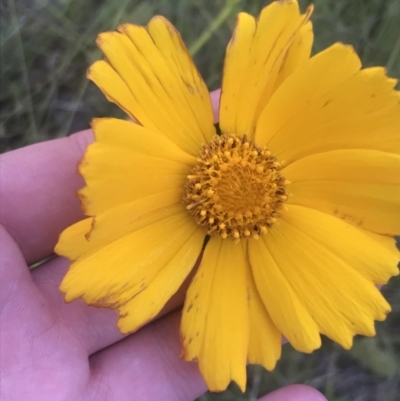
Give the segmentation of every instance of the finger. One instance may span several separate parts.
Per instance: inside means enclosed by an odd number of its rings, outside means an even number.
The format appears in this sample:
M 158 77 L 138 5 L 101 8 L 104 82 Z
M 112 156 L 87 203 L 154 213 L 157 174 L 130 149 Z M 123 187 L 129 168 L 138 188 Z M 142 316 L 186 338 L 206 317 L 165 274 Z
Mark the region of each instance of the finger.
M 221 90 L 219 89 L 214 91 L 210 94 L 213 107 L 214 118 L 214 122 L 218 122 L 219 120 L 219 106 Z
M 74 193 L 84 186 L 84 182 L 77 172 L 77 166 L 87 146 L 94 139 L 91 130 L 86 130 L 69 137 L 41 143 L 4 154 L 0 159 L 0 185 L 2 197 L 2 204 L 0 210 L 0 221 L 18 244 L 28 264 L 34 263 L 51 255 L 58 238 L 60 232 L 70 225 L 84 217 L 77 197 Z M 219 90 L 211 94 L 214 111 L 218 109 Z
M 0 186 L 2 194 L 2 205 L 0 211 L 0 221 L 15 240 L 20 248 L 28 264 L 44 259 L 52 253 L 60 232 L 67 227 L 83 217 L 75 192 L 85 184 L 82 179 L 77 173 L 77 165 L 87 145 L 92 139 L 92 132 L 88 130 L 69 137 L 37 144 L 1 155 L 0 176 Z
M 1 246 L 0 259 L 0 306 L 1 318 L 4 319 L 4 313 L 13 313 L 13 304 L 16 302 L 23 303 L 16 295 L 17 292 L 21 292 L 25 298 L 25 300 L 29 300 L 30 297 L 35 297 L 35 291 L 39 293 L 37 289 L 34 285 L 25 261 L 17 245 L 13 239 L 2 225 L 0 225 L 0 242 Z
M 320 392 L 313 388 L 305 385 L 292 385 L 277 390 L 259 399 L 259 401 L 328 401 Z
M 22 361 L 26 361 L 26 366 L 36 357 L 33 342 L 26 339 L 42 339 L 50 335 L 56 319 L 49 312 L 46 300 L 33 281 L 23 256 L 15 242 L 4 228 L 0 225 L 0 242 L 2 248 L 0 254 L 0 313 L 1 341 L 0 366 L 8 367 L 7 374 L 11 376 L 17 374 L 13 369 Z
M 69 332 L 71 337 L 79 338 L 87 355 L 95 352 L 102 348 L 106 347 L 123 338 L 117 327 L 117 313 L 113 310 L 101 308 L 89 307 L 80 299 L 70 303 L 66 303 L 62 294 L 59 290 L 59 286 L 63 277 L 68 269 L 69 263 L 65 258 L 57 257 L 40 266 L 32 271 L 32 277 L 38 288 L 46 300 L 47 305 L 51 308 L 52 314 L 58 316 L 58 323 L 64 329 Z
M 109 309 L 99 308 L 88 306 L 81 300 L 76 300 L 70 303 L 65 302 L 62 294 L 58 288 L 68 268 L 68 260 L 58 257 L 47 262 L 41 266 L 33 270 L 32 276 L 37 286 L 45 298 L 54 315 L 58 315 L 58 322 L 74 337 L 80 339 L 88 354 L 92 354 L 117 342 L 124 337 L 117 328 L 117 312 Z M 165 306 L 156 319 L 182 306 L 186 291 L 191 279 L 190 275 L 178 291 Z M 195 271 L 199 262 L 198 262 L 192 271 Z
M 179 358 L 181 348 L 179 334 L 180 313 L 175 312 L 147 326 L 136 334 L 128 337 L 115 345 L 104 350 L 92 356 L 90 362 L 93 374 L 90 389 L 92 399 L 104 399 L 108 389 L 113 389 L 113 399 L 120 400 L 153 400 L 190 401 L 196 398 L 206 391 L 206 386 L 198 371 L 197 364 L 185 362 Z

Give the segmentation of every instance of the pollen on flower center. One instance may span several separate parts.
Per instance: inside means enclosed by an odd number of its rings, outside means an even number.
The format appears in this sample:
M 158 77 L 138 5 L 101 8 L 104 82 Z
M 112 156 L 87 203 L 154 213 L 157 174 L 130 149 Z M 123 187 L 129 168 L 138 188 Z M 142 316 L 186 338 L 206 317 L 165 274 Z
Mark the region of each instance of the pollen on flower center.
M 197 224 L 205 228 L 208 234 L 213 235 L 219 234 L 223 238 L 230 238 L 236 240 L 247 237 L 257 238 L 276 222 L 284 208 L 283 204 L 287 198 L 285 190 L 287 182 L 280 173 L 281 165 L 267 148 L 261 148 L 244 136 L 224 135 L 216 136 L 208 143 L 204 145 L 197 164 L 193 168 L 184 188 L 183 200 Z

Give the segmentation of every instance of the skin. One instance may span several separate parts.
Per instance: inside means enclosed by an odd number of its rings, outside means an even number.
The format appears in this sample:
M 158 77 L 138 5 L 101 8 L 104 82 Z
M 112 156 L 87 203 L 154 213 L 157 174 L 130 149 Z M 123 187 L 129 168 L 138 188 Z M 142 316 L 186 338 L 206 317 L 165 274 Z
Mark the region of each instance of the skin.
M 57 256 L 30 272 L 28 266 L 53 254 L 53 249 L 62 230 L 84 217 L 74 192 L 85 184 L 75 169 L 87 146 L 93 139 L 92 131 L 86 130 L 68 137 L 38 144 L 4 154 L 0 160 L 0 184 L 1 196 L 0 219 L 0 370 L 0 399 L 11 401 L 27 400 L 126 401 L 148 401 L 153 400 L 190 401 L 207 391 L 196 364 L 180 360 L 179 313 L 178 307 L 182 303 L 185 287 L 169 303 L 158 318 L 135 333 L 125 337 L 121 335 L 116 327 L 117 315 L 114 311 L 87 306 L 80 300 L 66 304 L 58 287 L 68 268 L 68 261 Z M 319 392 L 307 386 L 294 385 L 280 389 L 261 398 L 262 401 L 321 401 L 326 400 Z M 218 92 L 211 95 L 216 105 Z

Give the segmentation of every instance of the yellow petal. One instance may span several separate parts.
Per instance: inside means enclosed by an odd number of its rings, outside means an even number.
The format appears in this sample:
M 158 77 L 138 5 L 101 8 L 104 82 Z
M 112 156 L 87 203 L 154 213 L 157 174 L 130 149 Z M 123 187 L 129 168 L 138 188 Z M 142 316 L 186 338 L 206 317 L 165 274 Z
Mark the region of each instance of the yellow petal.
M 238 124 L 237 119 L 239 112 L 243 112 L 239 108 L 239 98 L 243 95 L 242 84 L 242 79 L 247 78 L 248 62 L 250 56 L 251 44 L 254 39 L 254 35 L 256 30 L 256 21 L 254 17 L 246 13 L 241 12 L 237 15 L 236 26 L 231 39 L 227 47 L 224 64 L 219 113 L 219 124 L 222 132 L 229 134 L 239 134 L 241 128 Z
M 278 156 L 282 152 L 278 145 L 272 146 L 272 141 L 276 135 L 278 141 L 282 137 L 291 134 L 290 138 L 297 136 L 302 139 L 307 135 L 294 117 L 301 116 L 305 113 L 314 115 L 317 111 L 309 107 L 310 102 L 321 97 L 330 90 L 356 73 L 361 67 L 361 62 L 352 47 L 337 43 L 311 58 L 286 79 L 276 92 L 261 114 L 256 128 L 255 139 L 261 146 L 268 146 Z M 310 120 L 308 126 L 312 125 L 314 120 Z M 287 125 L 293 130 L 288 132 Z M 296 130 L 294 132 L 292 126 L 296 126 Z
M 400 93 L 393 90 L 397 80 L 388 78 L 383 68 L 370 68 L 359 71 L 333 86 L 327 85 L 325 77 L 321 77 L 316 71 L 312 71 L 312 59 L 293 74 L 281 87 L 276 93 L 270 104 L 274 103 L 275 107 L 265 111 L 260 121 L 260 144 L 268 142 L 268 146 L 278 158 L 289 163 L 299 158 L 315 153 L 344 148 L 354 148 L 373 149 L 396 153 L 400 154 Z M 317 93 L 302 93 L 307 88 L 300 88 L 297 80 L 311 80 L 319 84 L 321 88 Z M 304 72 L 309 71 L 309 77 L 300 75 L 300 70 Z M 328 49 L 333 57 L 340 57 L 333 52 Z M 336 72 L 336 67 L 328 67 Z M 284 88 L 291 83 L 291 88 Z M 281 108 L 285 108 L 284 114 Z
M 87 70 L 87 78 L 93 81 L 101 90 L 105 95 L 107 99 L 120 107 L 132 120 L 136 120 L 133 114 L 132 106 L 135 102 L 135 99 L 128 86 L 118 74 L 110 65 L 106 60 L 98 60 Z
M 110 208 L 158 193 L 175 191 L 177 198 L 181 196 L 183 186 L 190 171 L 196 159 L 183 151 L 167 138 L 159 135 L 155 132 L 130 122 L 114 119 L 101 119 L 94 122 L 93 126 L 97 141 L 89 146 L 79 169 L 86 182 L 86 186 L 79 192 L 85 213 L 89 215 L 97 215 Z
M 228 240 L 223 240 L 219 237 L 211 237 L 206 247 L 201 264 L 188 290 L 183 311 L 181 330 L 183 346 L 183 356 L 185 360 L 198 359 L 200 371 L 208 386 L 211 391 L 223 391 L 233 379 L 244 392 L 246 381 L 246 361 L 249 337 L 249 330 L 247 296 L 246 268 L 243 250 L 241 245 Z
M 287 188 L 290 194 L 288 203 L 311 207 L 333 215 L 360 227 L 380 234 L 395 235 L 400 234 L 400 155 L 372 150 L 351 150 L 345 149 L 315 154 L 296 161 L 282 170 L 285 177 L 293 183 Z
M 287 1 L 283 2 L 274 2 L 264 8 L 256 22 L 254 18 L 244 13 L 238 14 L 237 25 L 227 49 L 224 66 L 220 108 L 220 126 L 223 133 L 253 136 L 254 125 L 261 111 L 269 101 L 276 84 L 297 68 L 297 63 L 303 62 L 305 53 L 309 50 L 309 37 L 303 41 L 296 35 L 303 37 L 304 32 L 300 33 L 302 26 L 307 23 L 312 11 L 312 6 L 308 9 L 305 15 L 300 14 L 297 1 Z M 290 51 L 290 47 L 295 42 L 295 47 Z
M 82 297 L 87 304 L 103 307 L 118 308 L 145 289 L 153 279 L 172 259 L 198 228 L 186 211 L 182 208 L 180 213 L 176 213 L 147 225 L 104 246 L 86 254 L 76 260 L 70 267 L 60 286 L 61 291 L 65 294 L 66 302 Z
M 277 361 L 281 355 L 281 347 L 282 335 L 273 322 L 263 303 L 256 286 L 250 266 L 248 266 L 248 295 L 249 311 L 250 331 L 248 355 L 248 362 L 251 364 L 258 364 L 263 366 L 269 370 L 273 370 Z
M 368 231 L 364 231 L 365 233 L 383 246 L 389 251 L 398 259 L 400 259 L 400 251 L 397 246 L 396 243 L 396 239 L 393 237 L 378 234 Z
M 285 221 L 300 229 L 312 239 L 333 253 L 340 256 L 341 260 L 351 267 L 367 279 L 376 284 L 385 284 L 393 276 L 400 274 L 397 266 L 399 259 L 399 253 L 394 251 L 395 247 L 395 242 L 393 238 L 388 238 L 359 229 L 335 217 L 317 210 L 307 208 L 302 206 L 290 205 L 288 213 L 281 216 Z
M 191 164 L 196 163 L 196 158 L 181 149 L 171 140 L 160 131 L 156 129 L 148 129 L 137 124 L 132 124 L 131 122 L 113 118 L 99 118 L 92 121 L 92 129 L 94 130 L 96 141 L 112 146 L 119 146 L 139 153 L 162 158 L 185 164 Z
M 301 299 L 294 291 L 282 268 L 272 255 L 268 239 L 270 232 L 268 232 L 264 242 L 264 236 L 257 240 L 253 240 L 248 243 L 249 258 L 254 278 L 258 291 L 266 309 L 272 320 L 279 330 L 297 350 L 308 353 L 320 347 L 321 341 L 316 323 L 311 315 L 304 305 Z
M 362 149 L 341 149 L 313 154 L 295 161 L 282 169 L 282 173 L 286 179 L 294 183 L 300 182 L 320 180 L 337 181 L 343 181 L 357 183 L 368 183 L 400 185 L 400 155 L 376 150 Z
M 297 209 L 287 214 L 279 224 L 268 232 L 268 247 L 273 257 L 293 289 L 304 305 L 314 318 L 321 332 L 340 344 L 346 349 L 351 347 L 353 334 L 375 335 L 374 320 L 384 320 L 391 308 L 374 284 L 365 278 L 343 260 L 341 256 L 342 249 L 331 250 L 331 248 L 312 238 L 318 236 L 319 232 L 318 228 L 313 232 L 309 226 L 304 226 L 301 220 L 297 220 Z M 313 220 L 313 215 L 309 214 L 309 220 Z M 339 236 L 343 233 L 339 231 L 335 233 Z M 314 226 L 321 223 L 316 220 Z
M 55 252 L 59 255 L 66 257 L 73 261 L 84 255 L 91 253 L 101 248 L 134 231 L 142 228 L 148 225 L 164 219 L 168 216 L 183 212 L 184 208 L 180 201 L 180 194 L 175 191 L 169 191 L 155 194 L 129 203 L 119 205 L 102 213 L 95 217 L 91 217 L 80 221 L 74 224 L 63 231 L 55 248 Z
M 195 119 L 200 130 L 204 138 L 208 140 L 215 134 L 214 123 L 214 115 L 209 92 L 188 51 L 179 33 L 169 21 L 159 16 L 152 19 L 148 26 L 148 30 L 151 37 L 167 64 L 172 65 L 171 69 L 177 77 L 181 92 L 190 108 L 190 111 Z M 127 33 L 133 42 L 135 41 L 128 29 Z
M 307 182 L 301 182 L 290 185 L 290 203 L 317 209 L 326 213 L 332 214 L 343 220 L 362 228 L 381 234 L 394 236 L 399 234 L 400 230 L 400 207 L 399 203 L 400 195 L 400 187 L 392 185 L 382 185 L 378 184 L 326 181 L 309 181 Z
M 173 244 L 173 248 L 177 251 L 166 264 L 160 267 L 156 275 L 148 280 L 143 280 L 144 285 L 141 284 L 140 291 L 119 308 L 119 312 L 120 318 L 118 322 L 118 327 L 122 333 L 128 333 L 133 331 L 140 327 L 150 320 L 157 316 L 168 300 L 175 294 L 194 266 L 201 252 L 205 236 L 205 232 L 196 225 L 191 225 L 191 229 L 189 230 L 178 244 Z M 179 244 L 179 249 L 176 248 Z
M 307 61 L 310 57 L 314 37 L 313 33 L 313 29 L 311 21 L 309 21 L 304 25 L 302 26 L 295 36 L 293 41 L 286 53 L 276 79 L 275 85 L 272 93 L 274 93 L 285 80 Z
M 215 132 L 211 102 L 208 91 L 183 43 L 179 34 L 173 26 L 163 17 L 157 16 L 150 21 L 147 27 L 126 24 L 119 27 L 119 32 L 108 32 L 99 35 L 97 43 L 113 68 L 129 88 L 134 99 L 130 107 L 131 113 L 143 126 L 161 131 L 186 151 L 196 156 L 200 149 L 200 145 L 210 139 Z M 102 90 L 106 88 L 102 79 L 95 81 Z

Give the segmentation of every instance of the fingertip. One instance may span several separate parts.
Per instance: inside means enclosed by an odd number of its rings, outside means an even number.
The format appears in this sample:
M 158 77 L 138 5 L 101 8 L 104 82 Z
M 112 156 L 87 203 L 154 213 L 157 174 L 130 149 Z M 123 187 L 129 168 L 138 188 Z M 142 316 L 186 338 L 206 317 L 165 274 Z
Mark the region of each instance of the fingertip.
M 259 399 L 259 401 L 328 401 L 324 395 L 314 388 L 306 385 L 298 384 L 294 384 L 277 390 Z
M 218 123 L 219 121 L 219 110 L 220 94 L 221 90 L 219 89 L 210 93 L 210 94 L 212 105 L 214 116 L 214 123 Z

